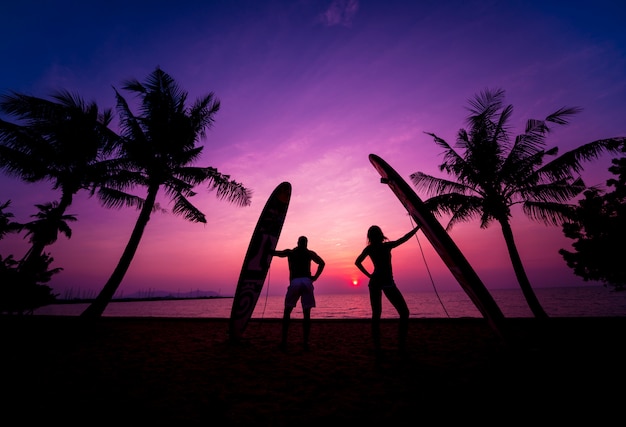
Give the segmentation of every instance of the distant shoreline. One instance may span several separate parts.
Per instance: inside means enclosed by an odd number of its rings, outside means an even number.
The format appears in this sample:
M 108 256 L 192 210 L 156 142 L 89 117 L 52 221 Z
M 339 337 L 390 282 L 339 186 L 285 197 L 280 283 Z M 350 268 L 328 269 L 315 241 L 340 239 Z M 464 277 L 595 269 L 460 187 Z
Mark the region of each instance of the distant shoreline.
M 232 296 L 204 296 L 186 297 L 166 296 L 161 297 L 139 297 L 117 298 L 113 298 L 110 302 L 135 302 L 158 301 L 185 300 L 219 299 L 228 298 L 235 298 Z M 73 304 L 90 303 L 95 300 L 92 298 L 77 298 L 73 299 L 58 299 L 49 305 L 58 305 Z

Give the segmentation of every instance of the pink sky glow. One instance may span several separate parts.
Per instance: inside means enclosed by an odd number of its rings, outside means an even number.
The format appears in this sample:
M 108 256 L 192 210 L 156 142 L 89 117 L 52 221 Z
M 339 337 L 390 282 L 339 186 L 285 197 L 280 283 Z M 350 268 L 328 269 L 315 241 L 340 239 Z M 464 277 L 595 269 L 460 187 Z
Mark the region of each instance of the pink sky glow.
M 0 17 L 1 51 L 5 66 L 0 68 L 0 91 L 22 92 L 43 97 L 62 87 L 106 108 L 114 107 L 114 89 L 131 77 L 143 81 L 158 65 L 190 93 L 190 101 L 213 91 L 223 104 L 206 139 L 204 155 L 198 166 L 212 166 L 253 190 L 252 206 L 241 208 L 219 200 L 203 187 L 192 200 L 207 216 L 208 224 L 192 224 L 170 213 L 153 215 L 119 293 L 153 290 L 181 291 L 204 290 L 232 296 L 254 226 L 270 192 L 282 181 L 290 181 L 294 190 L 278 248 L 294 247 L 299 235 L 309 236 L 309 246 L 324 258 L 328 267 L 315 286 L 318 293 L 365 292 L 367 283 L 353 262 L 366 243 L 366 228 L 375 223 L 393 240 L 413 228 L 407 213 L 367 160 L 370 152 L 381 156 L 408 181 L 411 173 L 421 171 L 440 176 L 441 152 L 426 132 L 432 132 L 452 143 L 465 123 L 467 100 L 486 88 L 504 88 L 507 103 L 513 105 L 513 134 L 522 133 L 527 118 L 542 118 L 563 106 L 580 106 L 584 110 L 568 126 L 556 128 L 546 141 L 562 152 L 598 139 L 626 135 L 626 34 L 621 27 L 626 8 L 623 2 L 464 1 L 434 2 L 336 0 L 183 2 L 175 7 L 166 2 L 123 2 L 112 0 L 105 5 L 70 2 L 11 2 Z M 96 294 L 107 281 L 129 238 L 138 213 L 132 209 L 107 210 L 80 192 L 67 213 L 77 215 L 70 241 L 62 236 L 49 250 L 62 271 L 50 283 L 57 293 Z M 584 284 L 567 266 L 557 251 L 572 245 L 559 228 L 531 222 L 514 210 L 513 230 L 532 285 L 540 287 Z M 482 230 L 477 221 L 458 225 L 449 233 L 489 289 L 517 287 L 499 225 Z M 438 289 L 461 289 L 420 231 L 417 238 L 393 251 L 396 281 L 402 291 L 430 291 L 433 282 Z M 0 175 L 0 201 L 11 200 L 16 221 L 27 222 L 37 204 L 59 199 L 46 183 L 29 185 Z M 274 258 L 266 284 L 270 294 L 284 294 L 288 279 L 286 259 Z M 583 177 L 588 185 L 605 185 L 611 156 L 587 165 Z M 0 254 L 21 257 L 28 245 L 21 235 L 0 240 Z

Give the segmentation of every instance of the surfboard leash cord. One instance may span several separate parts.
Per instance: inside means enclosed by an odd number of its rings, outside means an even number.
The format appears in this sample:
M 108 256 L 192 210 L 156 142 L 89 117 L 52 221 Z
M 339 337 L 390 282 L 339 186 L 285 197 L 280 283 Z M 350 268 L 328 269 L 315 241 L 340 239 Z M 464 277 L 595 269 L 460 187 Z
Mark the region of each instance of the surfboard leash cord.
M 415 237 L 418 244 L 422 257 L 424 264 L 432 285 L 433 289 L 438 300 L 448 319 L 450 316 L 445 307 L 442 301 L 438 292 L 433 278 L 428 265 L 421 243 L 416 232 Z M 417 225 L 413 221 L 413 220 L 410 214 L 409 217 L 412 229 Z

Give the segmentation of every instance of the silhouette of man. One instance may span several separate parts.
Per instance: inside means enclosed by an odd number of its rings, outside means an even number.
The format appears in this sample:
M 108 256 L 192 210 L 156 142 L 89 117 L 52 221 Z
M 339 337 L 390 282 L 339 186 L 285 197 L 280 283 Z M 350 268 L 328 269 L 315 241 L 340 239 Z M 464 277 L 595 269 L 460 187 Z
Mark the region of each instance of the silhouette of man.
M 310 318 L 311 308 L 315 307 L 314 289 L 313 282 L 317 280 L 321 274 L 325 266 L 325 262 L 318 254 L 307 247 L 308 243 L 308 239 L 304 236 L 299 236 L 297 243 L 297 248 L 273 251 L 273 256 L 288 257 L 289 275 L 290 284 L 287 289 L 285 300 L 284 312 L 282 322 L 282 336 L 280 348 L 286 351 L 288 331 L 291 314 L 300 298 L 303 311 L 303 345 L 305 351 L 309 349 L 308 343 L 310 332 Z M 317 263 L 317 270 L 315 274 L 311 276 L 311 262 Z

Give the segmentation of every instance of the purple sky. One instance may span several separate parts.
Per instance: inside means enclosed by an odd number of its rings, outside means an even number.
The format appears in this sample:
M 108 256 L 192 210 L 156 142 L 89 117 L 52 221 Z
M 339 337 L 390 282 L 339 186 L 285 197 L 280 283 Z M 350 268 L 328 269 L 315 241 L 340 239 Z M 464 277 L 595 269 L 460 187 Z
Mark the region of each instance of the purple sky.
M 393 240 L 412 228 L 410 218 L 367 160 L 370 152 L 381 156 L 408 181 L 410 173 L 421 171 L 439 176 L 440 151 L 426 132 L 433 132 L 453 144 L 458 130 L 465 126 L 467 100 L 486 88 L 504 88 L 507 103 L 514 105 L 513 134 L 521 133 L 527 118 L 542 118 L 565 105 L 584 108 L 569 126 L 557 128 L 546 141 L 562 152 L 598 139 L 626 135 L 626 33 L 623 29 L 626 3 L 614 1 L 575 2 L 513 1 L 370 1 L 346 0 L 165 2 L 161 1 L 53 2 L 29 1 L 5 3 L 0 19 L 0 92 L 12 90 L 43 97 L 63 87 L 107 109 L 114 106 L 114 89 L 131 77 L 142 81 L 158 66 L 174 77 L 193 99 L 214 92 L 222 104 L 198 166 L 214 166 L 254 191 L 251 207 L 235 207 L 201 188 L 192 200 L 208 217 L 207 225 L 193 224 L 171 214 L 154 214 L 119 293 L 162 289 L 173 291 L 211 290 L 232 296 L 252 231 L 269 194 L 282 181 L 292 182 L 293 194 L 278 248 L 294 247 L 299 234 L 309 237 L 309 246 L 324 258 L 328 267 L 316 285 L 317 292 L 360 292 L 367 288 L 353 261 L 366 243 L 366 228 L 375 223 Z M 78 216 L 70 241 L 63 236 L 49 249 L 62 272 L 50 283 L 58 293 L 84 294 L 99 292 L 116 265 L 138 215 L 133 209 L 108 210 L 81 194 L 67 212 Z M 513 230 L 532 284 L 539 287 L 582 284 L 557 253 L 560 248 L 570 248 L 571 240 L 565 239 L 560 228 L 531 222 L 514 210 Z M 450 234 L 489 289 L 517 286 L 498 225 L 482 231 L 477 221 L 459 225 Z M 393 251 L 397 285 L 404 291 L 429 291 L 434 284 L 439 290 L 461 289 L 420 231 L 415 239 Z M 26 222 L 37 204 L 59 199 L 47 184 L 27 185 L 0 175 L 0 201 L 11 200 L 16 220 Z M 271 294 L 283 294 L 287 284 L 286 260 L 275 258 L 266 283 Z M 588 165 L 583 175 L 588 185 L 603 185 L 609 176 L 610 156 Z M 23 256 L 27 241 L 19 236 L 0 240 L 0 254 Z

